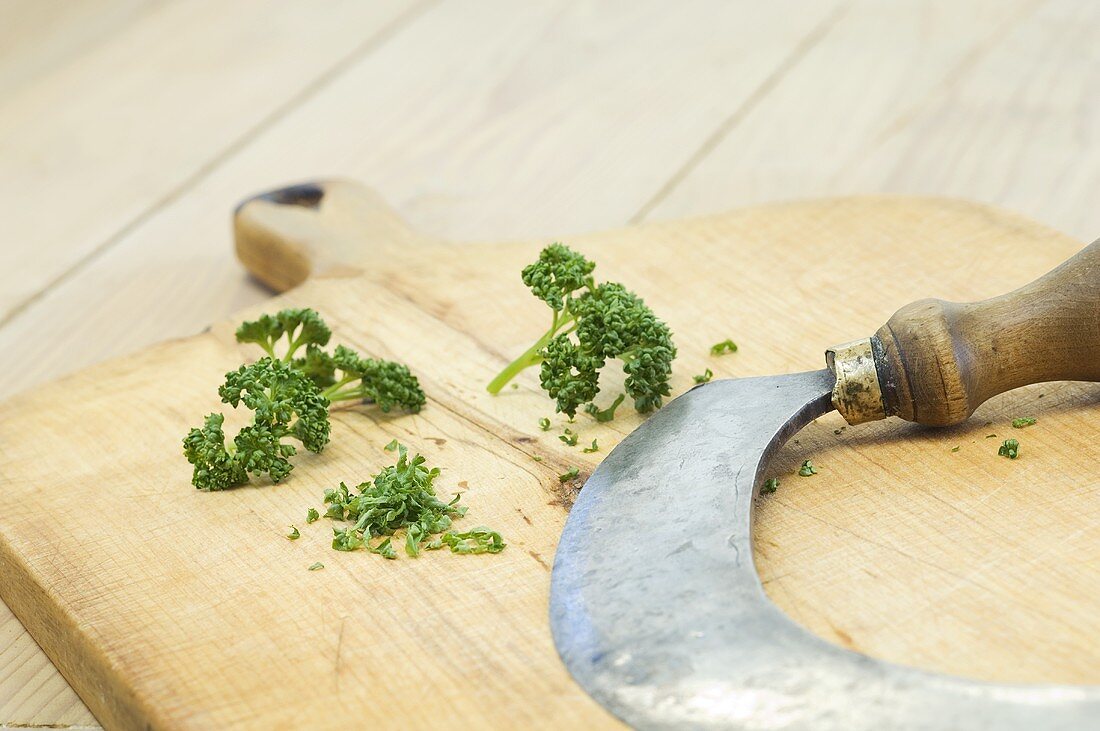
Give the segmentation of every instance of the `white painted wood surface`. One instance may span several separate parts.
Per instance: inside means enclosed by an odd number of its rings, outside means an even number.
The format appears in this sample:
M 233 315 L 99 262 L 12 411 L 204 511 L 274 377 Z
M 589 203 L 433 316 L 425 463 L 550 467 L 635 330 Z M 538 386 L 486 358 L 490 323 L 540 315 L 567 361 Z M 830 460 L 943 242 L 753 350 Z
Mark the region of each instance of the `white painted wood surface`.
M 844 193 L 911 192 L 965 197 L 1006 206 L 1086 240 L 1100 235 L 1100 210 L 1093 201 L 1100 184 L 1100 51 L 1094 42 L 1100 6 L 1087 0 L 899 0 L 600 2 L 468 0 L 297 3 L 287 0 L 50 3 L 0 0 L 0 397 L 154 341 L 193 333 L 214 319 L 268 296 L 234 263 L 228 221 L 234 202 L 258 190 L 312 177 L 349 176 L 378 188 L 416 227 L 453 239 L 559 235 L 639 221 L 706 213 L 762 201 Z M 0 607 L 0 727 L 29 725 L 89 726 L 95 721 L 10 614 Z

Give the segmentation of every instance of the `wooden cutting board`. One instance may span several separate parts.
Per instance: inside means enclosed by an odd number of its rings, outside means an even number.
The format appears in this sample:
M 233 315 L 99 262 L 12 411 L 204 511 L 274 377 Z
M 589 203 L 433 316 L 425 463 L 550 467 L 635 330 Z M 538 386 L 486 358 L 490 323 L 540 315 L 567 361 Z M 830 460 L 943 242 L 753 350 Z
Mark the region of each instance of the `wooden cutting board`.
M 555 654 L 546 619 L 550 568 L 573 488 L 556 477 L 574 465 L 585 475 L 641 419 L 627 407 L 610 425 L 577 418 L 582 445 L 597 437 L 602 452 L 588 455 L 557 440 L 564 420 L 542 433 L 536 421 L 553 413 L 532 370 L 494 399 L 483 385 L 548 324 L 546 309 L 527 292 L 517 274 L 546 242 L 457 245 L 429 241 L 411 232 L 371 195 L 347 183 L 253 199 L 236 214 L 240 254 L 258 276 L 280 287 L 303 285 L 208 331 L 87 370 L 0 405 L 0 593 L 103 723 L 118 728 L 264 728 L 380 726 L 596 727 L 616 724 L 571 681 Z M 774 462 L 780 491 L 759 502 L 755 557 L 769 594 L 789 615 L 829 640 L 884 658 L 974 677 L 1015 681 L 1100 682 L 1100 413 L 1098 385 L 1046 384 L 997 397 L 964 426 L 935 431 L 895 421 L 845 429 L 835 413 L 807 428 Z M 1024 284 L 1074 253 L 1082 243 L 1000 210 L 948 199 L 846 198 L 758 207 L 709 218 L 570 237 L 567 242 L 598 261 L 597 277 L 626 282 L 671 324 L 680 350 L 673 389 L 679 394 L 708 366 L 721 378 L 820 368 L 826 346 L 872 333 L 897 307 L 921 296 L 980 299 Z M 258 353 L 232 338 L 238 320 L 285 306 L 313 306 L 329 321 L 336 342 L 408 363 L 420 377 L 430 401 L 419 416 L 382 415 L 368 408 L 341 409 L 334 418 L 333 442 L 321 456 L 302 455 L 289 481 L 209 494 L 192 489 L 179 441 L 207 412 L 221 408 L 215 391 L 223 373 Z M 330 485 L 363 481 L 391 458 L 380 448 L 395 437 L 443 468 L 441 492 L 463 491 L 470 524 L 499 528 L 510 545 L 501 555 L 468 557 L 439 553 L 395 561 L 331 551 L 328 521 L 305 525 L 305 513 Z M 708 346 L 731 336 L 742 348 L 734 355 L 712 358 Z M 999 458 L 996 446 L 1010 435 L 1022 444 L 1019 460 Z M 1037 425 L 1016 432 L 1007 422 L 1021 415 L 1038 417 Z M 806 457 L 821 470 L 814 478 L 793 476 Z M 600 402 L 609 401 L 622 381 L 608 378 Z M 298 542 L 284 538 L 290 523 L 302 529 Z

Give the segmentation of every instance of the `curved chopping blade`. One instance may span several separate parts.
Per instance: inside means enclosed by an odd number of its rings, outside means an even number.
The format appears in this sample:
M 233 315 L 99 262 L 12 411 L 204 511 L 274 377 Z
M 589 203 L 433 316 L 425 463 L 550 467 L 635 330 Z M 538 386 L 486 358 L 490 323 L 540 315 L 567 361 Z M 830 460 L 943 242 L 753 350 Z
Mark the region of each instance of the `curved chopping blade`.
M 767 599 L 753 565 L 751 535 L 753 498 L 770 454 L 809 421 L 830 410 L 831 373 L 823 371 L 773 377 L 717 381 L 697 388 L 671 402 L 613 450 L 584 486 L 565 526 L 552 573 L 551 624 L 558 651 L 576 680 L 599 702 L 630 725 L 645 729 L 804 729 L 853 731 L 887 729 L 1096 729 L 1100 723 L 1100 689 L 1074 686 L 990 684 L 890 664 L 829 644 L 792 622 Z

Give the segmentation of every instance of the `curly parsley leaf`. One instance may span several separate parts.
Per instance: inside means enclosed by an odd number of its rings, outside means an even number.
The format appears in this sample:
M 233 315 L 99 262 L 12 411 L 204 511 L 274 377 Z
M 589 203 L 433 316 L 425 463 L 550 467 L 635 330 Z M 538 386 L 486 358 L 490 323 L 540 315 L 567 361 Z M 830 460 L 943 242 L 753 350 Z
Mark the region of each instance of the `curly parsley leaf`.
M 314 309 L 285 309 L 242 324 L 235 333 L 239 342 L 259 345 L 267 355 L 228 373 L 218 392 L 223 402 L 235 408 L 242 404 L 252 412 L 252 420 L 228 443 L 224 431 L 224 415 L 214 413 L 207 416 L 202 427 L 192 429 L 183 440 L 183 453 L 193 467 L 192 484 L 202 490 L 222 490 L 247 483 L 251 477 L 268 476 L 275 484 L 288 477 L 293 467 L 290 459 L 298 452 L 291 440 L 297 440 L 306 450 L 320 453 L 330 438 L 329 408 L 333 402 L 354 399 L 376 404 L 383 412 L 398 406 L 416 412 L 426 401 L 415 376 L 403 365 L 389 361 L 361 358 L 352 350 L 338 345 L 333 356 L 323 350 L 332 333 Z
M 223 401 L 235 407 L 242 403 L 253 412 L 252 423 L 239 431 L 232 443 L 226 444 L 223 428 L 224 418 L 221 414 L 208 414 L 203 428 L 191 430 L 183 442 L 185 456 L 193 466 L 192 483 L 201 490 L 220 490 L 247 483 L 250 475 L 266 475 L 277 484 L 293 470 L 289 459 L 298 450 L 284 440 L 297 439 L 308 451 L 321 452 L 329 440 L 328 402 L 310 380 L 280 361 L 266 357 L 228 373 L 219 393 Z

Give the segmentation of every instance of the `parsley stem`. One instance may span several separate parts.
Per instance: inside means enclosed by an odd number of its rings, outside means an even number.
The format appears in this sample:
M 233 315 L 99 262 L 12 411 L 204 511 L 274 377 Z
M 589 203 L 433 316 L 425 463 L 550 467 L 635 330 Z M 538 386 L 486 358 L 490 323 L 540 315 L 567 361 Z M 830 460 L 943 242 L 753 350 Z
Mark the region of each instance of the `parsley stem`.
M 551 328 L 526 351 L 504 368 L 487 386 L 487 391 L 491 394 L 496 395 L 513 379 L 521 372 L 527 368 L 542 363 L 543 359 L 540 353 L 552 339 L 560 334 L 568 334 L 574 331 L 577 326 L 576 320 L 566 307 L 561 312 L 555 311 Z M 559 333 L 559 329 L 566 325 L 570 325 L 565 330 Z
M 286 354 L 282 360 L 286 363 L 290 363 L 293 356 L 296 351 L 306 340 L 304 332 L 299 337 L 291 340 Z
M 339 390 L 344 386 L 358 378 L 354 375 L 347 375 L 342 379 L 322 391 L 322 395 L 330 401 L 345 400 L 355 397 L 352 393 L 338 394 Z

